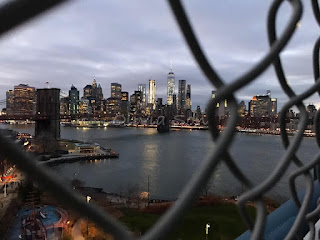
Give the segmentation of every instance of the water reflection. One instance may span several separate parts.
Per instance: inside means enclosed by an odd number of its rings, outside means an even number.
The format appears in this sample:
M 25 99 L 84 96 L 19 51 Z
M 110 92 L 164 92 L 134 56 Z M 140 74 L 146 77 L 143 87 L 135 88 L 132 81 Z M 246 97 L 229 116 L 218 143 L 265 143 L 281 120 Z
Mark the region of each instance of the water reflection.
M 147 145 L 146 143 L 142 152 L 142 167 L 141 169 L 142 171 L 147 173 L 152 176 L 157 176 L 157 172 L 156 171 L 159 167 L 158 160 L 159 162 L 159 151 L 158 146 L 157 144 L 153 144 L 147 143 Z

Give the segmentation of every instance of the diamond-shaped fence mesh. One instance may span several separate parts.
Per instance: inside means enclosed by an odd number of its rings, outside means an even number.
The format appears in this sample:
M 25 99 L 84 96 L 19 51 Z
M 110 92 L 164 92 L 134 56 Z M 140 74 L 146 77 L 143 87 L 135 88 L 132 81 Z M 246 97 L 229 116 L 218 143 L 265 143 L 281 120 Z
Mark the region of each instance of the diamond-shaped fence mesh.
M 315 43 L 313 52 L 314 84 L 301 94 L 297 96 L 288 83 L 282 65 L 280 54 L 293 35 L 302 15 L 302 2 L 298 0 L 288 0 L 292 9 L 291 16 L 286 27 L 278 37 L 276 33 L 276 20 L 279 9 L 284 0 L 274 0 L 270 7 L 267 22 L 268 34 L 270 49 L 263 58 L 248 71 L 227 85 L 206 58 L 195 35 L 183 6 L 179 0 L 168 0 L 169 4 L 187 43 L 193 55 L 199 66 L 208 79 L 216 89 L 216 98 L 211 100 L 208 105 L 209 126 L 215 146 L 184 189 L 175 203 L 161 218 L 158 223 L 145 234 L 141 239 L 165 239 L 175 227 L 186 211 L 197 197 L 207 180 L 220 162 L 224 162 L 239 182 L 245 186 L 247 190 L 242 194 L 238 201 L 238 205 L 241 216 L 251 232 L 251 239 L 262 239 L 264 233 L 267 216 L 267 211 L 263 199 L 264 194 L 274 187 L 280 179 L 284 171 L 293 163 L 299 169 L 290 175 L 289 186 L 294 201 L 299 210 L 292 226 L 284 239 L 292 239 L 301 238 L 297 233 L 305 220 L 309 223 L 312 240 L 315 233 L 314 223 L 319 219 L 320 205 L 311 212 L 308 208 L 314 191 L 314 183 L 311 170 L 317 166 L 320 159 L 320 155 L 316 156 L 313 161 L 304 165 L 296 154 L 302 140 L 305 129 L 307 125 L 308 115 L 303 100 L 307 98 L 316 92 L 320 94 L 319 57 L 320 37 Z M 289 101 L 282 107 L 279 118 L 282 142 L 286 150 L 280 161 L 268 178 L 258 184 L 248 179 L 238 166 L 229 152 L 229 148 L 234 137 L 238 119 L 238 103 L 234 96 L 235 92 L 245 87 L 266 70 L 270 65 L 274 66 L 278 80 L 285 94 L 289 97 Z M 34 157 L 24 152 L 2 135 L 0 135 L 0 154 L 6 157 L 13 162 L 33 180 L 55 194 L 65 204 L 91 220 L 107 232 L 112 234 L 117 240 L 133 239 L 128 230 L 116 220 L 93 205 L 88 205 L 78 194 L 56 181 L 55 175 L 44 167 L 39 165 Z M 18 0 L 6 2 L 0 6 L 0 34 L 4 34 L 15 27 L 55 6 L 68 1 L 66 0 Z M 215 105 L 226 98 L 230 104 L 230 117 L 225 130 L 219 134 L 215 121 Z M 300 111 L 300 122 L 298 131 L 293 138 L 289 139 L 286 130 L 286 112 L 295 105 Z M 303 177 L 305 184 L 305 193 L 301 201 L 298 196 L 294 181 L 298 177 Z M 247 201 L 255 202 L 257 214 L 255 219 L 251 219 L 245 207 Z M 316 139 L 320 147 L 320 130 L 319 125 L 320 111 L 317 111 L 315 119 Z M 320 14 L 317 0 L 311 0 L 315 18 L 320 26 Z

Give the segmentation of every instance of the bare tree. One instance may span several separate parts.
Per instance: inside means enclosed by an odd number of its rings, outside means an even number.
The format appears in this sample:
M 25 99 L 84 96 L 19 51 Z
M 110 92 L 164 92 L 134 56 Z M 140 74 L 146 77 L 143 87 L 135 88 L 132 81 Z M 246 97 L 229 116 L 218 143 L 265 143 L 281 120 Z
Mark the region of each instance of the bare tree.
M 135 205 L 138 208 L 140 208 L 141 201 L 140 196 L 140 189 L 139 184 L 132 184 L 128 183 L 125 188 L 124 191 L 125 191 L 125 195 L 127 198 L 127 204 L 126 202 L 127 207 L 130 207 L 131 204 Z
M 55 151 L 57 148 L 57 141 L 53 138 L 44 133 L 39 136 L 37 136 L 36 141 L 36 142 L 38 146 L 39 152 L 46 153 Z
M 214 181 L 215 177 L 214 172 L 209 179 L 203 188 L 202 192 L 202 196 L 208 196 L 214 187 Z

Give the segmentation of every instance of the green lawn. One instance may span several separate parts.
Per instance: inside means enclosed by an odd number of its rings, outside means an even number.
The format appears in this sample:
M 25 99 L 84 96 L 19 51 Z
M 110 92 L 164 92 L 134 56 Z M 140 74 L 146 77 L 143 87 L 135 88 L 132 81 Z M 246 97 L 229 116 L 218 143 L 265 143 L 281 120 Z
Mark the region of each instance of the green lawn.
M 206 240 L 205 231 L 205 227 L 206 223 L 210 223 L 211 227 L 209 231 L 208 240 L 219 240 L 234 239 L 247 229 L 244 223 L 242 223 L 241 218 L 238 212 L 236 205 L 232 204 L 226 204 L 222 203 L 215 206 L 209 206 L 195 207 L 189 211 L 177 229 L 176 228 L 168 239 L 173 240 Z M 160 215 L 156 214 L 136 212 L 132 210 L 126 212 L 125 216 L 119 220 L 123 221 L 131 231 L 138 233 L 139 232 L 144 233 L 156 222 Z M 255 215 L 255 208 L 248 206 L 248 210 L 253 218 Z

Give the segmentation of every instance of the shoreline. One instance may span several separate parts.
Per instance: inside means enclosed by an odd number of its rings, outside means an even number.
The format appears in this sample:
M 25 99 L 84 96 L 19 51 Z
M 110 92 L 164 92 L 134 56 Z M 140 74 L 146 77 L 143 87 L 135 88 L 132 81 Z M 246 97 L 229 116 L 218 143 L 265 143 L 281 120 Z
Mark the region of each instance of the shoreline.
M 130 201 L 130 197 L 110 192 L 106 192 L 103 188 L 86 186 L 84 186 L 75 188 L 81 193 L 87 195 L 96 195 L 96 197 L 102 197 L 102 198 L 106 197 L 108 202 L 114 206 L 117 207 L 117 206 L 126 205 L 126 201 Z M 227 203 L 237 205 L 238 196 L 221 196 L 215 195 L 211 193 L 206 196 L 200 196 L 195 200 L 194 204 L 201 206 L 203 202 L 205 202 L 209 199 L 213 199 L 217 202 L 226 204 Z M 147 199 L 141 200 L 140 204 L 143 206 L 142 202 L 145 201 L 145 207 L 150 206 L 155 206 L 163 204 L 171 204 L 175 203 L 177 199 L 162 199 L 150 198 L 148 203 Z M 266 197 L 264 197 L 268 211 L 270 213 L 279 207 L 282 204 L 276 200 Z M 247 206 L 255 207 L 254 202 L 247 202 Z M 128 207 L 135 208 L 134 204 Z
M 151 128 L 156 129 L 158 125 L 146 125 L 148 124 L 133 125 L 131 124 L 111 126 L 97 125 L 76 125 L 66 124 L 61 122 L 61 127 L 81 129 L 93 129 L 100 128 L 98 129 L 118 128 L 122 129 L 129 128 L 139 128 L 137 129 Z M 236 128 L 236 132 L 248 134 L 259 135 L 282 135 L 278 127 L 276 130 L 269 130 L 249 128 L 245 129 L 240 128 Z M 197 126 L 181 125 L 183 126 L 176 125 L 172 125 L 174 126 L 170 126 L 170 131 L 175 131 L 186 130 L 191 131 L 196 130 L 205 131 L 210 130 L 208 126 L 201 125 Z M 311 130 L 305 130 L 304 135 L 304 137 L 314 137 L 317 135 Z M 288 137 L 289 136 L 293 136 L 299 131 L 297 130 L 287 130 Z M 11 126 L 18 125 L 18 126 L 25 125 L 33 125 L 35 124 L 29 122 L 28 124 L 14 124 L 2 123 L 3 125 L 7 125 L 7 124 Z M 222 132 L 224 128 L 219 128 L 219 131 Z
M 86 129 L 97 129 L 97 128 L 101 129 L 101 128 L 105 129 L 112 128 L 110 129 L 117 128 L 121 129 L 130 128 L 136 128 L 140 129 L 151 128 L 155 129 L 158 127 L 155 125 L 136 125 L 114 126 L 100 126 L 96 125 L 88 126 L 81 126 L 67 125 L 61 124 L 61 127 L 65 128 Z M 271 135 L 280 136 L 281 134 L 280 130 L 274 130 L 250 129 L 242 129 L 236 128 L 236 133 L 241 133 L 253 135 Z M 170 131 L 191 131 L 196 130 L 205 131 L 209 130 L 208 126 L 189 126 L 185 125 L 183 126 L 170 126 Z M 316 133 L 311 130 L 305 130 L 304 135 L 304 137 L 316 137 Z M 287 130 L 288 137 L 289 136 L 293 136 L 299 131 L 295 130 Z M 222 132 L 224 128 L 220 128 L 219 131 Z M 12 126 L 14 125 L 10 124 L 8 125 Z M 22 125 L 16 124 L 20 126 Z M 31 125 L 33 124 L 29 124 L 27 125 Z M 9 129 L 11 128 L 7 128 L 5 129 Z
M 256 135 L 273 135 L 280 136 L 281 134 L 280 130 L 271 130 L 251 129 L 236 129 L 236 132 L 239 133 L 249 134 Z M 106 129 L 109 128 L 118 128 L 122 129 L 127 128 L 140 128 L 138 129 L 145 128 L 156 128 L 156 126 L 154 125 L 135 125 L 133 126 L 116 127 L 106 126 L 63 126 L 66 127 L 70 127 L 80 129 L 102 128 Z M 191 131 L 195 130 L 199 130 L 204 131 L 209 130 L 208 126 L 170 126 L 171 131 L 175 131 L 186 130 Z M 304 137 L 314 137 L 316 136 L 314 131 L 309 130 L 305 130 L 304 135 Z M 288 137 L 289 136 L 293 136 L 299 131 L 295 130 L 287 130 Z M 224 129 L 219 129 L 220 132 L 224 131 L 222 130 Z

